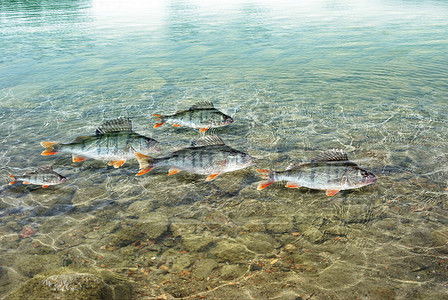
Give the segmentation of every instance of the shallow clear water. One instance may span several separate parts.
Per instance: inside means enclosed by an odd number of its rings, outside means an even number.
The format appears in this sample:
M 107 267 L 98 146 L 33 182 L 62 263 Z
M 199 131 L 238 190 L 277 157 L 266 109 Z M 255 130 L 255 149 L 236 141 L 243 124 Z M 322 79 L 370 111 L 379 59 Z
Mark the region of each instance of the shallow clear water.
M 0 6 L 0 174 L 4 181 L 0 191 L 0 295 L 4 297 L 38 274 L 70 263 L 69 268 L 107 269 L 135 281 L 135 298 L 179 297 L 307 299 L 442 299 L 448 297 L 447 135 L 448 69 L 448 3 L 444 1 L 286 1 L 154 1 L 91 1 L 1 1 Z M 70 155 L 41 156 L 40 141 L 70 142 L 78 136 L 93 134 L 102 122 L 124 115 L 132 119 L 135 131 L 161 141 L 163 154 L 188 145 L 201 135 L 195 130 L 164 125 L 154 130 L 154 113 L 172 113 L 204 100 L 212 100 L 217 108 L 235 118 L 233 124 L 215 131 L 228 145 L 259 158 L 258 167 L 283 171 L 292 162 L 307 161 L 324 149 L 344 148 L 350 159 L 376 174 L 379 181 L 367 187 L 338 193 L 335 197 L 325 197 L 325 192 L 303 188 L 288 189 L 280 182 L 258 192 L 256 188 L 261 179 L 253 167 L 221 175 L 212 182 L 204 182 L 205 176 L 183 172 L 167 177 L 167 169 L 159 168 L 137 178 L 138 164 L 134 159 L 117 169 L 107 166 L 107 162 L 91 160 L 73 164 Z M 8 187 L 8 174 L 20 174 L 48 164 L 69 179 L 65 184 L 44 188 L 17 183 Z M 28 237 L 22 231 L 30 226 L 34 234 Z

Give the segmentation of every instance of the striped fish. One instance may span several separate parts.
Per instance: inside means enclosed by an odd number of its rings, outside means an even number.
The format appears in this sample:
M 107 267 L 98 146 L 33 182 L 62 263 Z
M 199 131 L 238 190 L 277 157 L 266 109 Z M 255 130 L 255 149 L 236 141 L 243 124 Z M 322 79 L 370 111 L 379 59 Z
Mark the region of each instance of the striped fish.
M 132 129 L 132 123 L 130 119 L 126 118 L 120 118 L 108 121 L 98 128 L 95 135 L 77 137 L 72 143 L 41 142 L 41 145 L 47 149 L 42 152 L 42 155 L 53 155 L 59 152 L 65 152 L 72 153 L 73 157 L 73 162 L 79 162 L 89 158 L 109 161 L 109 165 L 113 165 L 116 169 L 123 165 L 127 159 L 134 159 L 133 153 L 136 151 L 147 153 L 160 151 L 157 147 L 158 142 L 151 138 L 135 133 Z
M 42 185 L 43 188 L 46 188 L 51 185 L 56 185 L 62 183 L 64 183 L 67 179 L 63 176 L 54 171 L 51 166 L 44 166 L 46 167 L 41 167 L 36 170 L 32 172 L 28 172 L 20 176 L 9 175 L 11 181 L 9 185 L 15 184 L 16 182 L 21 181 L 25 184 L 29 184 Z
M 233 119 L 215 108 L 212 102 L 207 101 L 205 102 L 200 102 L 192 106 L 189 110 L 179 111 L 172 115 L 168 115 L 152 114 L 156 118 L 158 122 L 154 125 L 154 129 L 155 128 L 159 127 L 165 123 L 171 123 L 174 127 L 178 127 L 185 126 L 192 128 L 199 129 L 200 132 L 204 132 L 211 128 L 213 128 L 225 126 L 233 122 Z
M 159 158 L 151 158 L 140 153 L 135 153 L 140 165 L 140 171 L 137 176 L 143 175 L 149 171 L 154 167 L 163 166 L 170 166 L 168 175 L 172 175 L 184 170 L 191 173 L 207 175 L 206 181 L 210 181 L 214 179 L 220 174 L 245 168 L 254 164 L 254 158 L 247 154 L 229 147 L 217 136 L 206 136 L 193 141 L 191 147 L 184 148 L 174 152 L 165 157 Z
M 268 180 L 259 184 L 258 191 L 277 181 L 287 181 L 286 187 L 291 188 L 308 187 L 306 188 L 326 190 L 326 196 L 333 196 L 341 190 L 359 188 L 374 183 L 377 179 L 374 174 L 361 168 L 355 163 L 348 160 L 348 156 L 343 150 L 335 149 L 331 149 L 320 154 L 309 162 L 305 163 L 294 164 L 288 167 L 286 171 L 272 171 L 264 169 L 257 169 L 261 176 Z

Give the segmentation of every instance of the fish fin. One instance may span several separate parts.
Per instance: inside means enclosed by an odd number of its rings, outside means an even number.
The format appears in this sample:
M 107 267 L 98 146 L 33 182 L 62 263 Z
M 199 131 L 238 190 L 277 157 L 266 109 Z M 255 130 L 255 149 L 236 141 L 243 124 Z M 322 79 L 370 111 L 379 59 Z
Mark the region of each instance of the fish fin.
M 86 160 L 86 158 L 78 155 L 73 155 L 73 159 L 72 157 L 73 162 L 81 162 L 85 160 Z
M 168 176 L 169 176 L 179 173 L 181 170 L 177 168 L 170 168 L 169 171 Z
M 209 128 L 208 127 L 206 128 L 201 128 L 200 127 L 199 132 L 203 133 L 207 131 Z
M 287 185 L 286 183 L 285 187 L 290 188 L 300 188 L 301 186 L 293 182 L 287 182 Z
M 216 174 L 212 174 L 208 176 L 205 180 L 206 181 L 211 181 L 215 179 L 219 174 L 220 176 L 220 173 L 214 173 Z
M 76 137 L 72 143 L 78 143 L 86 139 L 92 137 L 88 135 L 85 136 L 82 136 Z
M 134 154 L 136 157 L 139 163 L 140 171 L 135 175 L 138 176 L 142 175 L 150 171 L 153 167 L 153 159 L 150 157 L 138 152 L 134 152 Z
M 292 170 L 298 169 L 303 167 L 307 165 L 309 165 L 309 163 L 291 163 L 286 169 L 287 171 Z
M 218 136 L 217 136 L 208 135 L 192 141 L 191 146 L 193 147 L 197 147 L 213 145 L 225 145 L 221 138 Z
M 52 167 L 53 166 L 47 165 L 49 166 L 44 166 L 38 167 L 36 171 L 34 172 L 50 172 L 55 173 Z
M 109 165 L 113 165 L 115 167 L 113 168 L 118 168 L 122 166 L 126 161 L 127 160 L 116 160 L 118 161 L 113 161 L 109 162 Z
M 42 188 L 46 188 L 50 186 L 48 185 L 42 185 Z
M 214 108 L 214 106 L 212 102 L 210 101 L 202 101 L 200 102 L 199 102 L 190 107 L 190 109 L 188 110 L 201 109 L 210 108 Z
M 25 182 L 22 182 L 22 183 L 27 185 L 31 183 L 27 182 L 23 181 Z
M 257 188 L 257 190 L 261 190 L 265 188 L 273 183 L 274 183 L 274 181 L 268 180 L 269 181 L 265 181 L 259 184 Z
M 256 169 L 256 170 L 260 175 L 263 179 L 269 179 L 272 171 L 265 169 Z
M 333 196 L 337 194 L 340 190 L 326 190 L 326 195 L 329 196 Z
M 348 163 L 348 157 L 345 151 L 341 149 L 331 149 L 321 153 L 312 159 L 311 162 L 321 162 L 340 161 L 347 161 Z
M 156 119 L 158 121 L 154 126 L 153 128 L 157 128 L 164 124 L 165 123 L 167 122 L 164 120 L 164 116 L 159 114 L 153 114 L 153 115 Z
M 56 148 L 59 146 L 59 143 L 53 142 L 44 141 L 40 143 L 43 147 L 48 148 L 42 152 L 41 155 L 45 155 L 45 156 L 49 155 L 53 155 L 57 153 L 58 152 Z
M 10 181 L 9 185 L 12 185 L 18 182 L 18 181 L 14 175 L 8 175 L 11 179 L 11 183 Z
M 96 129 L 96 135 L 101 135 L 106 133 L 119 132 L 132 132 L 132 123 L 131 119 L 122 117 L 119 117 L 119 118 L 107 121 L 101 125 Z
M 173 127 L 181 127 L 181 125 L 179 124 L 173 124 Z

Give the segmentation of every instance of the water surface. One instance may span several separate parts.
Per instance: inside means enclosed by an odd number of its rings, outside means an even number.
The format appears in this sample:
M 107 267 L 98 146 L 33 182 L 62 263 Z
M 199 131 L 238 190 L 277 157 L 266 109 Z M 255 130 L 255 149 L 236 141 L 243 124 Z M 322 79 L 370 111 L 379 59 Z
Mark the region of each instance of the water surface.
M 4 297 L 38 274 L 66 265 L 110 270 L 134 280 L 136 299 L 204 296 L 208 298 L 312 299 L 442 299 L 448 296 L 447 140 L 448 62 L 448 4 L 444 1 L 225 1 L 127 1 L 83 0 L 79 1 L 1 1 L 0 8 L 0 139 L 3 149 L 0 160 L 3 185 L 0 189 L 0 295 Z M 259 158 L 258 167 L 283 171 L 291 162 L 307 161 L 324 149 L 344 148 L 350 159 L 379 176 L 376 184 L 327 197 L 323 191 L 285 188 L 280 182 L 260 191 L 255 190 L 261 179 L 253 167 L 222 175 L 208 183 L 203 176 L 183 172 L 167 177 L 167 169 L 159 168 L 137 178 L 138 164 L 133 159 L 118 170 L 107 166 L 107 162 L 91 160 L 73 164 L 70 155 L 41 156 L 40 141 L 70 142 L 78 136 L 92 134 L 104 121 L 122 116 L 132 118 L 135 131 L 161 141 L 163 154 L 185 146 L 201 135 L 195 130 L 165 126 L 155 129 L 153 113 L 172 113 L 208 99 L 236 121 L 215 131 L 228 145 Z M 48 164 L 69 179 L 65 184 L 44 189 L 19 183 L 8 187 L 8 174 L 20 174 Z M 36 234 L 22 238 L 22 230 L 31 227 Z

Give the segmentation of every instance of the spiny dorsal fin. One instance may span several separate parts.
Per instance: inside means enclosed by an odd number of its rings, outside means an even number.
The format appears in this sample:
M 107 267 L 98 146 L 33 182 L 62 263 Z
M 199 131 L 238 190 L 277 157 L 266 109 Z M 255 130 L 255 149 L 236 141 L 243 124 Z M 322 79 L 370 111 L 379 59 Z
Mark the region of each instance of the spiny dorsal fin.
M 99 127 L 96 131 L 96 135 L 101 135 L 106 133 L 117 132 L 131 132 L 132 130 L 132 121 L 128 118 L 121 117 L 119 118 L 107 121 L 100 126 Z
M 198 147 L 212 145 L 225 145 L 225 144 L 219 136 L 208 136 L 208 135 L 192 141 L 191 146 L 194 147 Z
M 214 106 L 212 102 L 210 101 L 202 101 L 200 102 L 199 102 L 190 107 L 190 110 L 197 109 L 214 108 Z
M 53 172 L 53 170 L 52 166 L 48 165 L 46 166 L 42 166 L 38 168 L 37 168 L 36 172 Z
M 321 153 L 312 159 L 311 162 L 321 162 L 340 161 L 347 161 L 348 163 L 348 157 L 345 151 L 341 149 L 331 149 Z
M 33 175 L 37 173 L 49 173 L 54 172 L 52 168 L 52 166 L 42 166 L 40 167 L 39 167 L 33 171 L 29 171 L 24 173 L 23 176 L 28 176 Z
M 308 165 L 308 163 L 291 163 L 286 169 L 287 171 L 300 168 L 306 165 Z
M 81 141 L 86 139 L 92 136 L 79 136 L 78 138 L 77 136 L 73 142 L 74 143 L 81 142 Z

